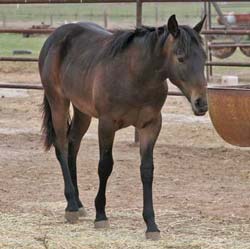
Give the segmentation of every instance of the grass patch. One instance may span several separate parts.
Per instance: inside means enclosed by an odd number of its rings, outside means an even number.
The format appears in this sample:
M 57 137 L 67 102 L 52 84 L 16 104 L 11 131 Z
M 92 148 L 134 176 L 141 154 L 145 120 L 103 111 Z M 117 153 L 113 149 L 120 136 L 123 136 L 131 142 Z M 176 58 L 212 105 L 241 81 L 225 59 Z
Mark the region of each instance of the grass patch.
M 1 5 L 0 12 L 0 26 L 4 19 L 7 25 L 17 21 L 28 22 L 43 22 L 48 23 L 53 22 L 54 25 L 66 21 L 64 20 L 72 21 L 87 20 L 96 21 L 95 18 L 102 18 L 105 10 L 108 14 L 109 18 L 113 21 L 119 21 L 120 18 L 126 18 L 129 23 L 134 23 L 136 14 L 136 5 L 133 3 L 128 4 L 126 3 L 122 4 L 122 3 L 117 4 L 113 3 L 107 4 L 87 4 L 35 4 L 15 5 L 17 4 L 9 5 Z M 180 20 L 189 19 L 196 21 L 199 19 L 203 7 L 203 3 L 145 3 L 143 6 L 143 18 L 144 22 L 156 19 L 156 11 L 159 19 L 162 21 L 167 19 L 171 14 L 176 14 Z M 230 3 L 226 4 L 220 4 L 223 12 L 247 13 L 248 9 L 246 3 Z M 212 8 L 212 14 L 216 15 L 214 8 Z
M 0 56 L 12 56 L 13 54 L 13 50 L 30 50 L 32 51 L 32 55 L 28 55 L 34 57 L 38 57 L 41 48 L 46 38 L 46 36 L 42 36 L 26 38 L 24 37 L 20 34 L 1 34 L 0 37 Z
M 135 23 L 136 7 L 134 3 L 129 4 L 64 4 L 62 5 L 58 4 L 28 5 L 10 5 L 1 5 L 0 14 L 0 26 L 4 19 L 7 26 L 13 24 L 11 23 L 19 21 L 31 23 L 32 22 L 36 23 L 39 22 L 49 23 L 53 22 L 54 26 L 60 24 L 66 20 L 69 21 L 78 21 L 83 20 L 98 21 L 98 18 L 102 20 L 104 11 L 106 11 L 110 20 L 113 22 L 118 21 L 122 18 L 128 20 L 125 22 L 133 24 Z M 143 4 L 143 20 L 146 22 L 152 20 L 156 20 L 156 12 L 160 20 L 166 21 L 169 16 L 173 14 L 177 15 L 179 19 L 188 18 L 195 20 L 199 18 L 203 4 L 201 3 L 189 3 L 185 4 L 181 3 L 163 3 L 155 4 L 153 3 Z

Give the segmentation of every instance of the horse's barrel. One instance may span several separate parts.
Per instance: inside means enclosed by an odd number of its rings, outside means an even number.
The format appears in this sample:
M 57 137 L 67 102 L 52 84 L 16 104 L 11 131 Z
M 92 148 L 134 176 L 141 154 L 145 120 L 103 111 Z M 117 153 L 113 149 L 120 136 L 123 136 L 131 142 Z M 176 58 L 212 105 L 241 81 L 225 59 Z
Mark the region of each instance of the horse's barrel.
M 238 85 L 236 86 L 214 86 L 208 87 L 208 95 L 209 113 L 214 127 L 218 134 L 227 142 L 233 145 L 239 146 L 246 147 L 250 146 L 250 85 Z

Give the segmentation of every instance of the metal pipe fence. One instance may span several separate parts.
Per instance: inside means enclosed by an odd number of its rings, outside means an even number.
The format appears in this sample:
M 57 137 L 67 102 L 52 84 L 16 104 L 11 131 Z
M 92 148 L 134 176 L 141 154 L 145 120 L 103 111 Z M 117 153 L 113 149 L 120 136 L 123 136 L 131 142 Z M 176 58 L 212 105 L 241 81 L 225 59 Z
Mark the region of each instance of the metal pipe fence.
M 142 23 L 142 11 L 143 3 L 158 2 L 183 2 L 187 3 L 196 2 L 200 2 L 202 1 L 188 0 L 0 0 L 0 5 L 3 4 L 64 4 L 69 3 L 67 4 L 101 3 L 136 3 L 136 25 L 139 27 Z M 34 28 L 27 29 L 17 28 L 12 29 L 10 28 L 1 28 L 0 33 L 10 33 L 33 34 L 49 34 L 54 31 L 54 28 L 44 28 L 40 29 Z M 250 35 L 250 30 L 246 29 L 232 30 L 210 29 L 212 28 L 202 31 L 202 35 Z M 221 66 L 244 67 L 249 67 L 250 63 L 240 62 L 216 62 L 210 61 L 205 64 L 208 66 Z M 0 61 L 19 62 L 37 62 L 38 60 L 37 58 L 19 57 L 0 57 Z M 236 0 L 230 0 L 227 2 L 239 2 Z M 201 2 L 212 2 L 208 0 L 205 0 Z M 8 85 L 5 84 L 0 86 L 1 88 Z M 220 0 L 216 2 L 225 2 L 222 0 Z M 240 2 L 249 2 L 244 0 Z M 28 84 L 27 87 L 31 87 Z

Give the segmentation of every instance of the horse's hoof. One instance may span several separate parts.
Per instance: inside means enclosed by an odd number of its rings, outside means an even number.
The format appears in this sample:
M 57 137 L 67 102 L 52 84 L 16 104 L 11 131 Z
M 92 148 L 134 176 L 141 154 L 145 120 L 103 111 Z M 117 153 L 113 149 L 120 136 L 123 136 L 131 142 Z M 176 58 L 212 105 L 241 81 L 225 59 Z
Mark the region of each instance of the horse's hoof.
M 160 237 L 160 232 L 146 232 L 145 235 L 146 235 L 146 239 L 156 241 L 156 240 L 160 240 L 161 236 Z
M 108 220 L 102 220 L 100 221 L 95 221 L 94 223 L 94 227 L 97 229 L 106 229 L 110 227 L 109 222 Z
M 80 207 L 82 208 L 79 208 L 78 213 L 80 218 L 81 217 L 86 217 L 87 215 L 87 213 L 84 207 Z
M 72 224 L 73 224 L 77 223 L 79 216 L 79 212 L 77 211 L 69 212 L 71 211 L 66 211 L 65 213 L 65 217 L 66 221 Z

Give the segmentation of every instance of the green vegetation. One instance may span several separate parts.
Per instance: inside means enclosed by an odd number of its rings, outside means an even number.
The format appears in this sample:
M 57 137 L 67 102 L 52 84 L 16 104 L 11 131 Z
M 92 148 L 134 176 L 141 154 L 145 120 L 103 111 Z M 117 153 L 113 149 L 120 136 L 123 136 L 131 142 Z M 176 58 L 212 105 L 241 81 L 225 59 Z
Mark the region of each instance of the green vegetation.
M 34 37 L 26 38 L 24 37 L 20 34 L 1 34 L 0 37 L 0 56 L 10 56 L 12 55 L 12 51 L 17 49 L 30 50 L 32 51 L 32 57 L 38 57 L 39 52 L 46 38 L 45 36 Z
M 78 20 L 82 18 L 80 17 L 102 16 L 104 11 L 106 11 L 110 17 L 135 17 L 135 4 L 68 4 L 61 5 L 59 4 L 51 5 L 53 4 L 45 4 L 43 5 L 1 5 L 0 16 L 6 16 L 7 20 L 17 20 L 24 21 L 37 20 L 44 21 L 48 19 L 48 17 L 52 16 L 59 19 L 63 19 L 67 18 L 72 20 L 72 18 Z M 155 15 L 156 7 L 158 7 L 158 12 L 159 16 L 163 16 L 166 18 L 170 15 L 174 13 L 178 16 L 187 17 L 200 16 L 200 11 L 203 5 L 202 3 L 193 3 L 185 4 L 185 7 L 183 7 L 183 3 L 161 3 L 157 4 L 151 3 L 149 4 L 143 4 L 143 13 L 144 17 L 154 17 Z
M 4 25 L 8 27 L 30 27 L 35 24 L 39 24 L 43 22 L 46 24 L 53 24 L 53 26 L 58 26 L 62 24 L 66 21 L 92 21 L 102 25 L 104 24 L 103 15 L 105 10 L 108 15 L 108 28 L 115 28 L 134 27 L 136 18 L 135 4 L 62 4 L 54 4 L 18 5 L 0 5 L 0 27 Z M 157 4 L 153 3 L 143 4 L 143 23 L 149 25 L 158 25 L 165 24 L 167 19 L 171 14 L 175 13 L 180 23 L 190 24 L 192 25 L 200 20 L 201 11 L 203 4 L 201 3 L 193 3 L 185 4 L 185 8 L 183 8 L 183 3 L 163 3 Z M 11 56 L 14 49 L 27 49 L 33 52 L 32 56 L 37 57 L 41 47 L 46 37 L 45 36 L 41 36 L 26 38 L 19 34 L 0 34 L 0 56 Z
M 25 22 L 43 22 L 48 23 L 53 22 L 53 24 L 58 24 L 66 20 L 70 21 L 89 20 L 94 21 L 102 18 L 105 10 L 110 18 L 113 22 L 120 21 L 122 17 L 128 19 L 127 23 L 135 23 L 135 3 L 127 4 L 120 3 L 118 4 L 111 3 L 113 4 L 52 4 L 20 5 L 1 5 L 0 10 L 0 26 L 4 19 L 7 24 L 20 21 Z M 143 16 L 144 22 L 155 20 L 156 15 L 158 15 L 159 20 L 164 21 L 172 14 L 176 14 L 179 19 L 197 19 L 201 14 L 201 10 L 203 7 L 203 3 L 148 3 L 143 5 Z M 247 7 L 246 3 L 229 3 L 227 4 L 221 4 L 223 12 L 229 12 L 244 13 L 249 12 L 250 6 Z M 215 15 L 214 9 L 212 8 L 213 15 Z

